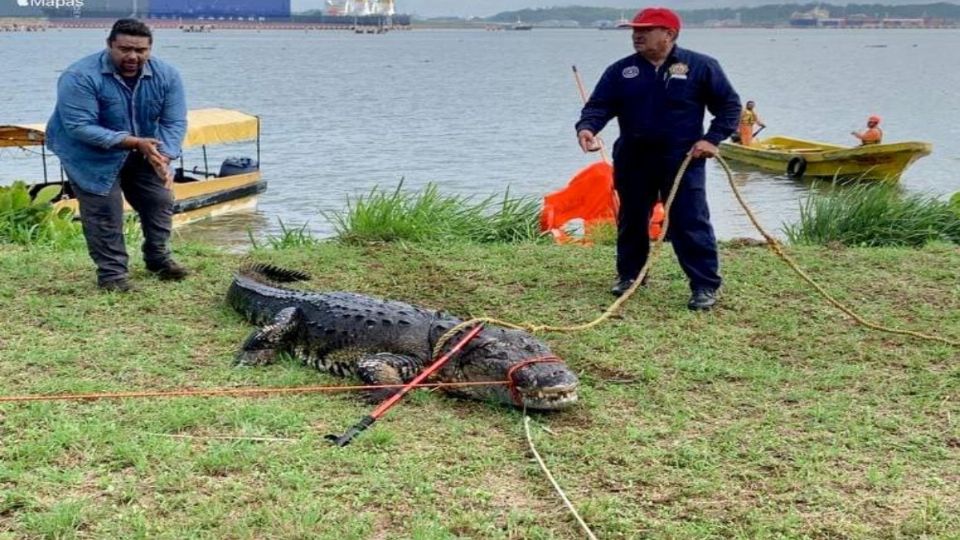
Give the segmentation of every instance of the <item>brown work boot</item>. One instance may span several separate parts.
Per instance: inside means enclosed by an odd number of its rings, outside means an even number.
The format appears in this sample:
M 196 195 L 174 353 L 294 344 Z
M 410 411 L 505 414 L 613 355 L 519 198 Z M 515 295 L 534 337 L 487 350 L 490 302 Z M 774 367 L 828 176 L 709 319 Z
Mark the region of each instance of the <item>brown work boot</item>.
M 172 260 L 169 260 L 161 265 L 155 266 L 147 265 L 147 270 L 156 275 L 161 281 L 181 281 L 189 275 L 189 271 L 184 267 Z
M 108 292 L 117 292 L 122 293 L 133 292 L 138 289 L 125 278 L 121 278 L 114 280 L 98 283 L 98 288 L 103 291 Z

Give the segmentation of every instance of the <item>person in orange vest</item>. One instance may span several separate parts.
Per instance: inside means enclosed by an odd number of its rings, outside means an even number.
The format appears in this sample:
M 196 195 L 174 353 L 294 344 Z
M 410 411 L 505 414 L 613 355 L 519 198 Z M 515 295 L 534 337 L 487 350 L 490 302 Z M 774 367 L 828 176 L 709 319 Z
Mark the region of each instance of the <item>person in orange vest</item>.
M 860 140 L 862 145 L 880 144 L 882 141 L 883 133 L 879 125 L 881 118 L 876 115 L 872 115 L 868 118 L 867 129 L 861 132 L 851 132 L 852 135 Z
M 766 127 L 759 117 L 755 109 L 755 102 L 751 100 L 746 102 L 745 107 L 741 113 L 738 130 L 739 134 L 740 144 L 746 146 L 750 146 L 753 140 L 754 132 L 754 126 L 758 125 L 762 128 Z

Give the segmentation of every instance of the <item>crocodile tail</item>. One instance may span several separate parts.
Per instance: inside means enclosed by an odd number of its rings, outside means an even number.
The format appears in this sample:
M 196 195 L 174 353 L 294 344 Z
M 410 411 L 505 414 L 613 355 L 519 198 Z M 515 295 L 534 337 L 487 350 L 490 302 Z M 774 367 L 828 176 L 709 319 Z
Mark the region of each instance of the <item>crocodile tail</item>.
M 270 282 L 279 283 L 286 283 L 311 280 L 311 276 L 305 272 L 283 268 L 278 266 L 264 263 L 251 263 L 244 263 L 239 270 L 240 275 L 255 279 L 260 278 L 258 281 L 265 279 Z

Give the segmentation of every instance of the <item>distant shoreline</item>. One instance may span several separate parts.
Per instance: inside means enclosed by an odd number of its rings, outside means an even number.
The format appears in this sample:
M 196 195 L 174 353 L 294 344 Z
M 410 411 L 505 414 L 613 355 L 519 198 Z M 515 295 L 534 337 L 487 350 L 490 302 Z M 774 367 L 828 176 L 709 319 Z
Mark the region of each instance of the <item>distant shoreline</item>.
M 156 29 L 178 29 L 189 31 L 244 30 L 292 30 L 296 31 L 329 30 L 351 31 L 371 26 L 362 23 L 326 24 L 316 22 L 291 20 L 279 21 L 258 21 L 191 19 L 146 19 L 147 24 Z M 0 17 L 0 32 L 19 31 L 35 32 L 50 29 L 108 29 L 114 24 L 116 18 L 68 18 L 60 19 Z M 757 24 L 687 24 L 687 28 L 728 30 L 749 29 L 845 30 L 893 30 L 916 29 L 960 29 L 960 23 L 941 23 L 906 27 L 886 26 L 827 26 L 811 27 L 769 23 Z M 475 21 L 459 20 L 425 20 L 413 21 L 408 24 L 383 26 L 389 30 L 416 30 L 461 29 L 510 31 L 512 24 L 501 23 L 479 20 Z M 533 23 L 534 30 L 566 30 L 628 32 L 629 29 L 611 27 L 569 26 L 537 25 Z
M 145 20 L 151 27 L 157 29 L 177 29 L 186 30 L 204 27 L 207 31 L 228 30 L 290 30 L 299 31 L 328 30 L 351 31 L 357 29 L 359 25 L 347 24 L 321 24 L 301 22 L 281 22 L 225 21 L 197 19 L 184 19 L 182 20 Z M 63 20 L 23 19 L 0 19 L 0 32 L 22 31 L 31 32 L 59 29 L 109 29 L 116 19 L 67 19 Z M 915 30 L 958 29 L 960 25 L 941 25 L 903 28 L 893 27 L 805 27 L 767 24 L 759 25 L 705 25 L 689 24 L 687 28 L 717 30 L 772 29 L 780 30 L 789 29 L 808 31 L 823 30 L 827 31 L 848 30 Z M 472 23 L 434 22 L 424 21 L 402 26 L 389 26 L 389 30 L 483 30 L 510 31 L 510 25 L 497 25 L 489 23 Z M 629 30 L 610 28 L 546 26 L 534 26 L 534 30 L 550 30 L 624 32 Z

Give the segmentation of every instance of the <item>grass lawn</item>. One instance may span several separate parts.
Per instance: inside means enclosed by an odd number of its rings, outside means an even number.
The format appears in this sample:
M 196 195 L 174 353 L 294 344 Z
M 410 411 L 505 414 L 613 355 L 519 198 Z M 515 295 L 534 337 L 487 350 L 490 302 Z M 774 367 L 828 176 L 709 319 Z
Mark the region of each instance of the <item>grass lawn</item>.
M 726 246 L 723 251 L 725 286 L 721 308 L 706 315 L 686 311 L 686 286 L 671 254 L 654 265 L 652 284 L 629 301 L 622 316 L 590 332 L 541 336 L 582 376 L 581 402 L 567 412 L 534 416 L 534 439 L 553 473 L 600 538 L 960 538 L 960 349 L 861 329 L 827 306 L 764 248 Z M 580 538 L 580 531 L 529 454 L 518 410 L 418 391 L 344 450 L 322 440 L 326 433 L 341 432 L 372 409 L 348 394 L 250 398 L 200 398 L 0 404 L 0 538 L 518 538 Z M 260 369 L 231 368 L 231 357 L 252 328 L 223 304 L 223 296 L 239 257 L 201 246 L 179 244 L 177 258 L 196 271 L 186 283 L 164 284 L 152 279 L 134 262 L 139 294 L 99 294 L 87 254 L 0 246 L 0 395 L 73 392 L 348 383 L 289 362 Z M 575 323 L 593 319 L 609 304 L 613 253 L 610 247 L 423 245 L 356 247 L 325 244 L 307 249 L 256 252 L 255 258 L 310 271 L 312 289 L 356 291 L 447 310 L 460 316 L 491 316 L 517 321 Z M 960 249 L 940 245 L 919 250 L 802 248 L 793 251 L 800 263 L 837 295 L 877 322 L 960 339 Z M 222 437 L 268 437 L 279 441 L 230 440 Z

